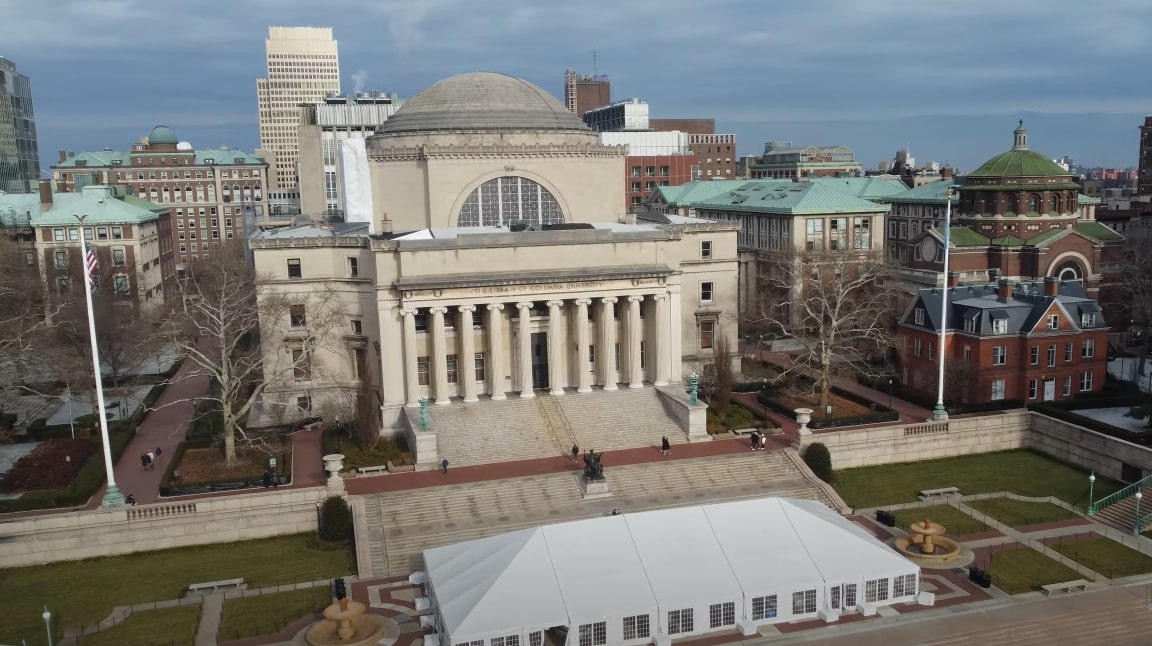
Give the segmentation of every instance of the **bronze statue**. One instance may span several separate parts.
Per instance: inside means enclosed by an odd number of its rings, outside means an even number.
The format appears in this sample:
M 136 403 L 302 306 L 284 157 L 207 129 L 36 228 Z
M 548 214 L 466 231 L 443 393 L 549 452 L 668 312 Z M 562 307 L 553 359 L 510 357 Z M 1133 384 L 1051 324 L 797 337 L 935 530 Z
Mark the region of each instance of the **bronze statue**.
M 593 450 L 589 450 L 584 456 L 584 461 L 585 465 L 583 477 L 587 482 L 604 480 L 603 469 L 601 462 L 601 454 L 596 454 Z

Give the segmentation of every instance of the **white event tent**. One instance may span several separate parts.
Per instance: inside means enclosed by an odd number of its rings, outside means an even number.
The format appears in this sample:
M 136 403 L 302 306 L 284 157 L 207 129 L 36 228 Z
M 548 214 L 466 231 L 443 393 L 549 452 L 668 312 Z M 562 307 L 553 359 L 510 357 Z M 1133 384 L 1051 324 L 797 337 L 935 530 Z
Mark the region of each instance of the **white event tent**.
M 874 612 L 877 606 L 915 601 L 920 569 L 864 530 L 816 501 L 781 498 L 760 499 L 628 514 L 547 525 L 425 550 L 426 584 L 433 620 L 442 646 L 543 646 L 544 642 L 574 646 L 603 646 L 607 644 L 667 644 L 670 639 L 736 629 L 750 636 L 760 624 L 820 618 L 831 622 L 844 612 Z

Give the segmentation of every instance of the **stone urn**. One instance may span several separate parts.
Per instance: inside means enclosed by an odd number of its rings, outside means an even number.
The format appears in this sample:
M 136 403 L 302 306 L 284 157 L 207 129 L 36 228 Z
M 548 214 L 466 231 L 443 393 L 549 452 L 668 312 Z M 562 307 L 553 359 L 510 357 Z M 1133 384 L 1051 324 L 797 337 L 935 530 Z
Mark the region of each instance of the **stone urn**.
M 811 420 L 813 409 L 807 408 L 798 408 L 794 410 L 796 417 L 796 421 L 799 425 L 798 433 L 802 435 L 811 433 L 811 432 L 807 425 Z
M 325 465 L 325 470 L 329 472 L 330 478 L 337 477 L 339 473 L 343 468 L 343 461 L 346 457 L 342 454 L 331 454 L 323 456 L 323 460 Z

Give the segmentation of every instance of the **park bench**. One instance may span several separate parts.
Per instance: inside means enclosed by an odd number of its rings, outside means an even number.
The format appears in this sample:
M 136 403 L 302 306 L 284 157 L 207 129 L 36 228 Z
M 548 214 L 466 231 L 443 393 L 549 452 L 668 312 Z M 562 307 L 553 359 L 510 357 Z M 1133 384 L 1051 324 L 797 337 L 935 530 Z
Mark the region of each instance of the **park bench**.
M 1059 592 L 1070 593 L 1074 591 L 1082 591 L 1087 589 L 1088 582 L 1084 580 L 1074 580 L 1072 581 L 1043 585 L 1042 589 L 1047 596 L 1050 596 L 1054 593 Z
M 368 474 L 384 472 L 388 471 L 387 465 L 378 465 L 374 466 L 357 467 L 357 472 L 360 474 Z
M 945 488 L 923 490 L 918 493 L 921 499 L 925 501 L 942 497 L 946 497 L 960 494 L 958 487 L 947 487 Z
M 188 590 L 194 593 L 208 591 L 216 591 L 229 588 L 240 589 L 244 586 L 244 578 L 232 579 L 190 584 Z

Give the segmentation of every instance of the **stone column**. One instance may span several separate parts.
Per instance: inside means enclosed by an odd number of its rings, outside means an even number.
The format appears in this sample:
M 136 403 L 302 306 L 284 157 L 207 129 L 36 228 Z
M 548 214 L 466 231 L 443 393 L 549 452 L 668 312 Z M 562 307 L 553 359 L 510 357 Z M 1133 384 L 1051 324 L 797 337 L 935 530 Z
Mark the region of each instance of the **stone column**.
M 670 362 L 669 351 L 669 341 L 670 333 L 669 324 L 668 299 L 666 294 L 653 295 L 655 316 L 655 336 L 656 346 L 654 356 L 654 372 L 655 376 L 654 385 L 663 386 L 669 383 Z
M 578 385 L 577 393 L 586 393 L 591 392 L 591 375 L 585 364 L 588 363 L 589 353 L 588 307 L 591 303 L 591 299 L 576 299 L 575 303 L 577 307 L 576 316 L 576 361 Z
M 403 370 L 405 386 L 405 396 L 406 406 L 419 406 L 420 390 L 417 368 L 417 342 L 415 324 L 416 309 L 407 309 L 402 311 L 403 325 Z
M 683 343 L 681 296 L 679 285 L 669 285 L 669 313 L 670 363 L 669 367 L 670 383 L 680 383 L 683 378 L 682 343 Z
M 473 315 L 476 310 L 475 305 L 463 305 L 458 307 L 457 335 L 460 339 L 457 363 L 458 377 L 464 402 L 469 403 L 478 401 L 475 376 L 475 341 L 473 329 Z
M 435 386 L 434 390 L 435 404 L 440 405 L 446 405 L 450 404 L 449 391 L 449 386 L 447 378 L 447 353 L 444 316 L 447 311 L 447 307 L 432 307 L 428 311 L 432 314 L 430 324 L 432 334 L 433 354 L 431 370 Z M 459 358 L 457 359 L 458 376 L 459 374 Z
M 600 337 L 599 344 L 601 348 L 601 375 L 604 391 L 617 391 L 615 356 L 615 332 L 614 305 L 617 301 L 617 297 L 605 297 L 600 299 L 601 303 L 600 321 Z
M 563 351 L 564 345 L 563 325 L 560 320 L 560 312 L 564 304 L 564 300 L 551 300 L 547 302 L 549 309 L 548 347 L 549 373 L 549 386 L 553 395 L 564 395 Z
M 502 318 L 501 313 L 504 308 L 503 303 L 493 303 L 486 306 L 489 318 L 487 327 L 488 333 L 488 361 L 486 367 L 489 378 L 489 392 L 492 400 L 506 400 L 505 387 L 505 374 L 502 329 Z
M 627 330 L 628 334 L 628 346 L 627 351 L 629 383 L 629 388 L 643 388 L 643 371 L 641 363 L 641 346 L 643 338 L 643 322 L 640 317 L 642 304 L 644 297 L 639 295 L 628 296 L 629 309 Z
M 534 390 L 532 370 L 530 315 L 531 302 L 519 302 L 515 305 L 518 309 L 518 330 L 519 340 L 518 355 L 519 361 L 521 398 L 534 398 Z

